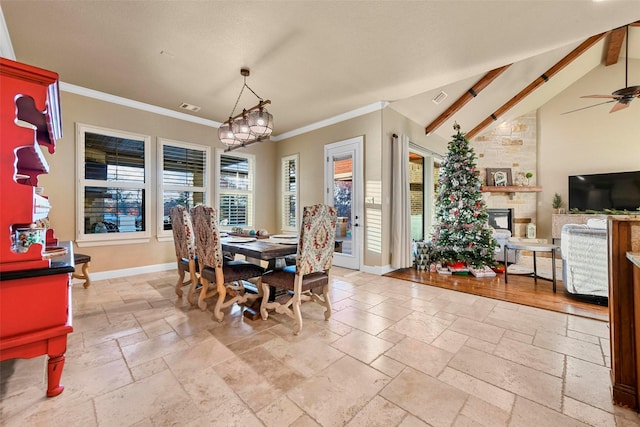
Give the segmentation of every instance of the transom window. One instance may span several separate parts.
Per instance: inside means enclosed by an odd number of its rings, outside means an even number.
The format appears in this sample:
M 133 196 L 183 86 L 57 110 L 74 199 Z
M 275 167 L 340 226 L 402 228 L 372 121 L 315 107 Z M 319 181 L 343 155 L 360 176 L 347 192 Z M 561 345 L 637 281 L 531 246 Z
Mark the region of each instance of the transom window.
M 149 224 L 149 156 L 150 140 L 149 136 L 77 124 L 78 182 L 78 220 L 76 238 L 80 246 L 93 244 L 108 244 L 116 241 L 122 244 L 124 239 L 135 243 L 150 237 Z

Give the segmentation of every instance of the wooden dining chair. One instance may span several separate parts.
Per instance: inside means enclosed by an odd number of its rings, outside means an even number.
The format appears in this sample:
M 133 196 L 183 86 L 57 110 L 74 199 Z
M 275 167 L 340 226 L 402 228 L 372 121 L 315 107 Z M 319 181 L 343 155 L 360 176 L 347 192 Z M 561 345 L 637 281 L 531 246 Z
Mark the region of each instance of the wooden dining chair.
M 294 334 L 298 334 L 302 328 L 301 301 L 313 301 L 325 307 L 324 316 L 327 321 L 331 315 L 330 290 L 331 277 L 330 272 L 333 259 L 337 213 L 336 209 L 327 205 L 319 204 L 311 206 L 304 207 L 296 259 L 296 264 L 288 266 L 280 270 L 275 270 L 265 273 L 262 278 L 263 296 L 261 306 L 261 316 L 265 321 L 268 317 L 268 310 L 273 309 L 279 313 L 283 313 L 295 319 Z M 285 302 L 269 301 L 270 287 L 284 289 L 293 293 Z
M 214 317 L 221 322 L 224 315 L 221 310 L 235 303 L 243 304 L 249 300 L 253 300 L 262 296 L 261 287 L 261 277 L 265 270 L 261 266 L 241 260 L 225 261 L 222 249 L 216 210 L 210 206 L 199 205 L 190 210 L 194 225 L 196 240 L 196 249 L 200 271 L 200 278 L 202 285 L 198 299 L 198 305 L 201 310 L 205 310 L 207 306 L 206 299 L 216 295 L 218 296 L 214 310 Z M 255 279 L 258 294 L 245 293 L 243 280 Z
M 178 274 L 178 280 L 175 286 L 175 291 L 179 298 L 183 296 L 182 286 L 190 285 L 187 300 L 193 304 L 193 295 L 196 289 L 198 282 L 198 270 L 194 232 L 190 213 L 183 205 L 178 205 L 170 209 L 170 216 L 177 262 Z M 188 280 L 184 279 L 188 272 Z

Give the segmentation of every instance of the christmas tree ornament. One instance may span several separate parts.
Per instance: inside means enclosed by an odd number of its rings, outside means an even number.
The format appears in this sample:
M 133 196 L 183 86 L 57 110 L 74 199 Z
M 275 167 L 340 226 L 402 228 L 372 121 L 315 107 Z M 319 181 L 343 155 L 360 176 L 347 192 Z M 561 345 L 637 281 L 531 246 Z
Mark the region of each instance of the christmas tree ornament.
M 495 265 L 495 252 L 497 244 L 493 236 L 493 231 L 488 222 L 488 212 L 480 190 L 481 185 L 476 165 L 476 156 L 469 142 L 460 131 L 460 127 L 457 123 L 453 126 L 456 133 L 448 145 L 448 151 L 440 168 L 439 185 L 440 189 L 436 203 L 436 218 L 431 240 L 433 244 L 431 259 L 443 263 L 463 262 L 470 267 L 481 268 Z

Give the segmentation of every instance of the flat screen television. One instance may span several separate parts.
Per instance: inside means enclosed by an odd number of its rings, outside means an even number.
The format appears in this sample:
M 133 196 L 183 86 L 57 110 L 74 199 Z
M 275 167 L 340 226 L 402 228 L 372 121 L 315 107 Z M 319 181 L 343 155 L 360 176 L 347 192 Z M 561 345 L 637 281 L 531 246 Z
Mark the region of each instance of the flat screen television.
M 602 211 L 606 209 L 636 211 L 640 206 L 640 171 L 633 172 L 624 172 L 569 176 L 568 188 L 569 190 L 569 209 L 588 210 Z

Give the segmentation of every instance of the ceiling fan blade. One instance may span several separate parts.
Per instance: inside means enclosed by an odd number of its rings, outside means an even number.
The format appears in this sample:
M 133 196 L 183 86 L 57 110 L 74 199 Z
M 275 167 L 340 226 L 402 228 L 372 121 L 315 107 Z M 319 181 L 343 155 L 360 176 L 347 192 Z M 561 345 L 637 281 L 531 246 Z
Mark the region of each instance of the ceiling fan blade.
M 613 102 L 616 102 L 615 98 L 614 100 L 611 100 L 603 102 L 589 106 L 576 109 L 565 112 L 560 114 L 561 115 L 563 115 L 579 111 L 597 106 Z
M 619 98 L 618 96 L 608 95 L 590 95 L 586 96 L 582 96 L 579 98 L 600 98 L 611 99 L 611 98 L 615 99 Z
M 629 103 L 627 102 L 628 103 L 617 102 L 610 111 L 610 113 L 614 113 L 615 112 L 626 108 L 629 107 Z

